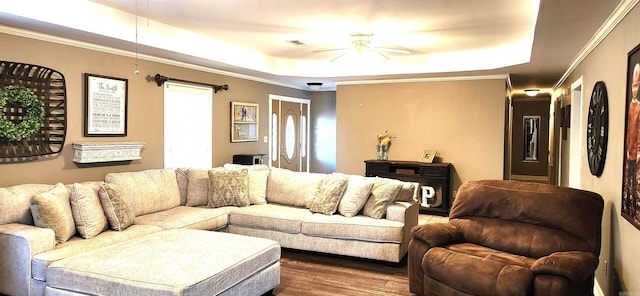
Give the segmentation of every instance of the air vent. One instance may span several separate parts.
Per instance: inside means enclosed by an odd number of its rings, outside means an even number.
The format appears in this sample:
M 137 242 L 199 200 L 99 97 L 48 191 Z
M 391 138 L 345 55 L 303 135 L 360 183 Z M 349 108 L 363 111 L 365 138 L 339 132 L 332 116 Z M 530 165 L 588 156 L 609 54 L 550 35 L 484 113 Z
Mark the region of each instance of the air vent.
M 295 46 L 303 46 L 306 44 L 298 40 L 287 40 L 289 41 L 285 41 L 288 43 Z

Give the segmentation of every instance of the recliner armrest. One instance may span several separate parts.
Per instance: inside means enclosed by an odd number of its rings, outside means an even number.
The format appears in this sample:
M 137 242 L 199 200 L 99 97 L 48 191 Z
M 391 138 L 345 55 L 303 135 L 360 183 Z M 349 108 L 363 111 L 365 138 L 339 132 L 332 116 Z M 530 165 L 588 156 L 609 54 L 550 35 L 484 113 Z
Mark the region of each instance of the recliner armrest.
M 463 236 L 459 229 L 455 225 L 448 223 L 430 223 L 432 224 L 419 225 L 414 227 L 411 232 L 413 237 L 422 241 L 426 243 L 431 247 L 441 246 L 450 244 L 463 242 L 464 240 Z
M 535 261 L 531 267 L 531 270 L 536 274 L 544 274 L 559 275 L 567 278 L 574 282 L 580 282 L 586 279 L 590 276 L 594 274 L 599 262 L 598 258 L 592 253 L 580 251 L 568 251 L 566 252 L 559 252 L 553 253 L 548 256 L 542 257 Z

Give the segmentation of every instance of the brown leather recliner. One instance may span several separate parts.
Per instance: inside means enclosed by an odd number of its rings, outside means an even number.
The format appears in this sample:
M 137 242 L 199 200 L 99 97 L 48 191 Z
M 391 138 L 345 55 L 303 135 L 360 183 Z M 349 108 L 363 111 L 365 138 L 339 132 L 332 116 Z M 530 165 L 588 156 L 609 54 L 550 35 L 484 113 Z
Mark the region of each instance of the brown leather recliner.
M 413 228 L 408 255 L 408 267 L 410 291 L 419 295 L 593 295 L 594 273 L 598 265 L 601 242 L 601 222 L 604 203 L 602 197 L 596 193 L 551 185 L 499 180 L 485 180 L 466 183 L 460 187 L 449 216 L 449 222 L 420 225 Z

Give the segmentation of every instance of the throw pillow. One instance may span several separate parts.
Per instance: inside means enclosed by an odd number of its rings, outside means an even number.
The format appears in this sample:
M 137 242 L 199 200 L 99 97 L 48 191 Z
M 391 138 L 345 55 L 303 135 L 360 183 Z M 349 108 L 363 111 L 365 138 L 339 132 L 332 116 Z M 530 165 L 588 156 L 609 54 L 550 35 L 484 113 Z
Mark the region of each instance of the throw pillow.
M 135 218 L 135 214 L 127 199 L 124 196 L 119 186 L 112 183 L 101 183 L 99 190 L 99 198 L 111 229 L 118 231 L 122 231 L 134 223 Z
M 207 205 L 208 199 L 209 183 L 209 179 L 208 170 L 200 169 L 189 169 L 187 172 L 188 180 L 186 202 L 186 206 L 202 206 Z
M 98 196 L 99 182 L 89 182 L 85 183 L 74 183 L 72 186 L 70 200 L 72 213 L 75 223 L 76 229 L 83 238 L 88 239 L 96 236 L 108 228 L 108 222 L 103 210 L 100 200 Z
M 225 206 L 235 206 L 242 207 L 249 206 L 250 202 L 248 196 L 248 169 L 232 170 L 222 169 L 213 169 L 208 171 L 209 179 L 209 190 L 207 207 L 214 208 Z
M 393 182 L 396 180 L 390 180 L 382 178 L 374 178 L 375 181 L 370 195 L 363 209 L 363 215 L 378 219 L 383 218 L 390 203 L 394 201 L 396 196 L 402 187 L 402 184 L 398 182 Z
M 267 182 L 270 173 L 269 166 L 262 164 L 252 165 L 248 165 L 232 164 L 226 163 L 228 164 L 224 164 L 224 168 L 228 170 L 235 169 L 241 169 L 246 168 L 248 171 L 248 196 L 251 204 L 267 204 L 266 198 Z
M 329 174 L 322 179 L 316 189 L 314 198 L 309 208 L 310 211 L 320 213 L 327 215 L 333 215 L 336 211 L 339 202 L 347 186 L 348 177 L 337 174 Z
M 48 228 L 53 230 L 55 235 L 56 243 L 63 243 L 70 239 L 75 234 L 76 230 L 69 200 L 70 194 L 66 186 L 59 182 L 48 191 L 36 194 L 32 197 L 30 206 L 35 225 L 39 227 Z
M 375 181 L 361 176 L 349 175 L 348 178 L 347 188 L 338 206 L 338 212 L 345 217 L 352 217 L 357 215 L 361 211 L 369 196 Z
M 176 176 L 176 178 L 180 194 L 181 205 L 185 205 L 187 200 L 188 184 L 188 168 L 178 168 L 175 170 Z

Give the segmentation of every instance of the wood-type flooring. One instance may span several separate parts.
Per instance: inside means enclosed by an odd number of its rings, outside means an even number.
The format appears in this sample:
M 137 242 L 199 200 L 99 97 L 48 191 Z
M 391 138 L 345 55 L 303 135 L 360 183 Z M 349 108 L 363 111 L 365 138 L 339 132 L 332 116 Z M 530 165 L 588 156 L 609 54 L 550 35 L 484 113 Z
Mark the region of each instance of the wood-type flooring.
M 406 259 L 394 266 L 381 261 L 376 261 L 347 257 L 283 249 L 281 259 L 281 284 L 273 290 L 273 296 L 333 295 L 365 296 L 378 295 L 390 296 L 399 295 L 411 295 L 409 291 Z

